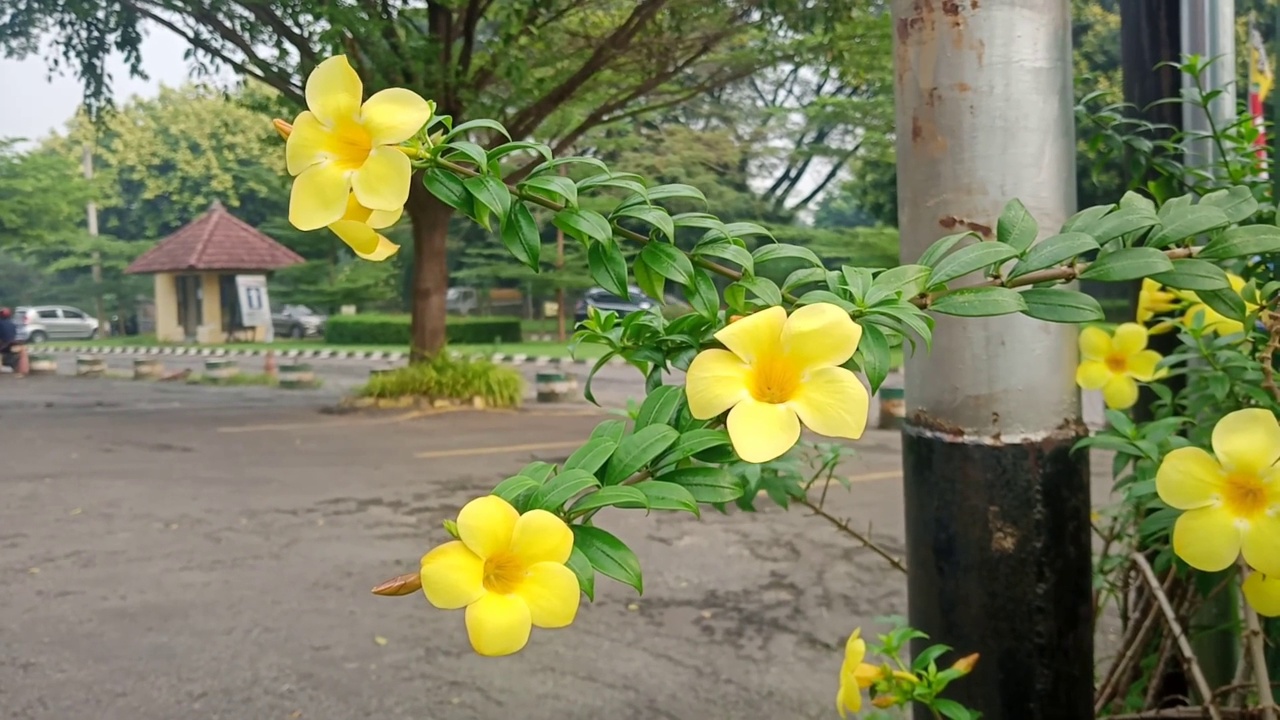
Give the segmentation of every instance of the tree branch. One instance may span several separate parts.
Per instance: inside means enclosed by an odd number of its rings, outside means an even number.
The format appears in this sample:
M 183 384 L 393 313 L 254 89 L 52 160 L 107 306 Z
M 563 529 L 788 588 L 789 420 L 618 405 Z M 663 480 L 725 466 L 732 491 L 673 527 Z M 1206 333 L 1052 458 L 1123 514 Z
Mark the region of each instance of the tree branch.
M 1254 674 L 1254 683 L 1258 694 L 1262 720 L 1277 720 L 1277 706 L 1268 671 L 1266 653 L 1266 639 L 1263 633 L 1261 622 L 1257 612 L 1247 601 L 1243 602 L 1246 625 L 1245 640 Z M 1239 562 L 1241 570 L 1240 578 L 1243 582 L 1251 570 L 1242 558 Z

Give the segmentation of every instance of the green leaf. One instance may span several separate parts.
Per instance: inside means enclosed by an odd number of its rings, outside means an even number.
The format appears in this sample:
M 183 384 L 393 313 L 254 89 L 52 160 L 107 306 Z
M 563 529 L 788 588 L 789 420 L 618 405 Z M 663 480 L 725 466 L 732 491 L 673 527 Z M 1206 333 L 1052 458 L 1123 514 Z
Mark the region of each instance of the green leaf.
M 536 271 L 539 267 L 540 247 L 541 240 L 537 224 L 527 206 L 522 202 L 517 202 L 502 221 L 501 232 L 501 240 L 511 254 L 519 261 Z
M 932 701 L 934 709 L 944 717 L 950 720 L 970 720 L 973 716 L 972 712 L 964 706 L 955 701 L 943 698 L 937 698 Z
M 857 353 L 860 359 L 860 365 L 863 371 L 867 376 L 873 393 L 877 392 L 890 371 L 891 357 L 889 343 L 883 332 L 875 325 L 868 323 L 862 326 L 863 332 L 862 337 L 858 344 Z
M 929 288 L 940 287 L 953 280 L 960 278 L 980 269 L 1012 259 L 1018 255 L 1018 250 L 1002 243 L 992 242 L 980 242 L 963 248 L 940 260 L 935 267 L 929 282 Z
M 650 509 L 648 497 L 642 492 L 631 486 L 607 486 L 585 495 L 575 502 L 570 509 L 571 514 L 580 514 L 589 511 L 612 506 L 628 508 L 639 508 Z
M 1097 299 L 1081 292 L 1055 288 L 1032 288 L 1020 292 L 1028 308 L 1022 313 L 1034 318 L 1051 322 L 1064 323 L 1079 323 L 1105 320 L 1105 315 Z
M 598 285 L 617 296 L 623 298 L 629 298 L 627 278 L 627 263 L 618 244 L 611 239 L 591 243 L 588 248 L 588 262 L 591 275 Z
M 942 655 L 954 648 L 946 645 L 932 645 L 919 653 L 912 661 L 911 666 L 914 671 L 919 672 L 923 672 Z
M 504 126 L 492 119 L 481 118 L 465 122 L 456 126 L 445 136 L 444 140 L 447 141 L 468 131 L 483 128 L 493 130 L 499 133 L 510 140 L 511 136 Z
M 1080 211 L 1067 220 L 1063 225 L 1060 232 L 1064 234 L 1092 224 L 1117 207 L 1113 204 L 1109 205 L 1095 206 Z
M 695 498 L 687 488 L 670 482 L 647 480 L 630 487 L 640 490 L 647 498 L 651 509 L 656 510 L 685 511 L 690 512 L 697 516 L 701 515 Z
M 653 424 L 671 425 L 680 406 L 684 399 L 684 387 L 677 385 L 662 385 L 648 394 L 637 413 L 635 424 L 636 430 Z
M 660 207 L 645 205 L 639 205 L 624 208 L 613 213 L 613 217 L 631 217 L 642 221 L 656 228 L 674 243 L 675 235 L 675 225 L 670 215 Z
M 600 422 L 592 432 L 588 438 L 592 440 L 602 438 L 606 438 L 612 441 L 616 445 L 620 443 L 626 431 L 626 424 L 624 420 L 611 419 Z
M 883 272 L 876 276 L 872 285 L 873 290 L 883 288 L 892 292 L 901 291 L 904 299 L 912 298 L 924 292 L 932 272 L 929 267 L 922 265 L 902 265 Z
M 1213 290 L 1229 288 L 1230 284 L 1226 274 L 1220 267 L 1206 261 L 1195 259 L 1181 259 L 1172 261 L 1173 270 L 1149 276 L 1154 280 L 1166 286 L 1179 289 L 1200 290 Z
M 1171 260 L 1161 251 L 1152 247 L 1133 247 L 1120 249 L 1102 256 L 1079 273 L 1078 278 L 1112 282 L 1133 280 L 1172 270 L 1173 266 Z
M 653 201 L 676 198 L 682 198 L 698 200 L 705 204 L 707 201 L 705 196 L 699 188 L 684 184 L 665 184 L 647 188 L 648 198 Z
M 639 429 L 631 435 L 624 437 L 606 467 L 603 485 L 616 485 L 639 471 L 674 443 L 679 436 L 678 431 L 668 425 L 654 424 Z
M 844 280 L 844 285 L 849 291 L 851 296 L 861 302 L 873 284 L 870 269 L 845 265 L 841 269 L 841 276 Z
M 465 213 L 470 213 L 472 205 L 471 196 L 460 178 L 448 171 L 438 168 L 428 168 L 423 175 L 423 184 L 433 195 L 446 204 Z
M 933 243 L 920 257 L 916 264 L 932 267 L 936 265 L 952 248 L 962 240 L 969 237 L 977 237 L 973 232 L 963 232 L 942 237 Z
M 639 593 L 643 593 L 643 581 L 639 562 L 633 551 L 619 539 L 606 531 L 599 528 L 572 524 L 571 528 L 574 534 L 574 546 L 581 551 L 596 571 L 608 577 L 633 587 Z
M 455 161 L 465 158 L 482 170 L 487 164 L 487 153 L 480 145 L 467 141 L 457 141 L 451 143 L 441 151 L 440 158 Z
M 784 281 L 781 287 L 782 292 L 790 292 L 800 287 L 816 284 L 826 287 L 828 272 L 825 268 L 815 267 L 804 267 L 791 272 Z
M 587 489 L 600 486 L 600 482 L 592 473 L 582 469 L 565 470 L 548 480 L 534 495 L 530 503 L 530 508 L 539 508 L 551 511 L 558 510 L 568 501 Z
M 756 295 L 766 306 L 782 305 L 782 293 L 775 283 L 767 278 L 756 276 L 745 276 L 735 284 L 740 286 Z
M 754 259 L 749 251 L 744 248 L 726 241 L 713 243 L 701 244 L 696 247 L 692 253 L 696 256 L 709 256 L 727 260 L 741 266 L 746 273 L 754 273 Z
M 1160 229 L 1146 243 L 1148 247 L 1162 248 L 1199 235 L 1208 231 L 1228 225 L 1230 221 L 1221 209 L 1201 204 L 1178 209 L 1168 216 Z
M 1016 264 L 1007 277 L 1012 278 L 1056 266 L 1100 247 L 1091 235 L 1078 232 L 1066 232 L 1045 239 L 1031 248 L 1022 261 Z
M 531 191 L 535 194 L 548 197 L 553 200 L 561 201 L 569 206 L 576 206 L 578 202 L 577 186 L 570 178 L 560 176 L 549 175 L 530 178 L 519 184 L 518 188 L 524 191 Z
M 631 173 L 619 173 L 610 171 L 580 180 L 577 184 L 580 191 L 600 187 L 615 187 L 631 191 L 635 196 L 639 196 L 642 200 L 647 201 L 647 195 L 644 187 L 639 181 L 641 176 Z
M 581 590 L 590 601 L 594 601 L 594 581 L 595 571 L 585 554 L 575 545 L 565 565 L 576 575 Z
M 767 229 L 757 223 L 747 222 L 726 223 L 725 228 L 726 232 L 733 238 L 739 238 L 753 236 L 764 236 L 773 239 L 772 233 Z
M 632 269 L 636 283 L 643 292 L 650 297 L 657 299 L 666 298 L 666 279 L 655 271 L 642 255 L 634 259 Z
M 685 286 L 685 296 L 691 306 L 700 314 L 713 320 L 717 317 L 720 307 L 720 298 L 713 281 L 708 273 L 700 268 L 694 268 L 692 286 Z
M 1158 224 L 1159 220 L 1154 211 L 1145 208 L 1123 207 L 1103 217 L 1095 223 L 1084 227 L 1076 227 L 1080 231 L 1089 233 L 1099 245 L 1103 245 L 1110 241 L 1136 231 L 1147 229 Z
M 1249 218 L 1258 210 L 1259 206 L 1249 187 L 1245 186 L 1236 186 L 1229 188 L 1224 188 L 1208 193 L 1201 198 L 1200 204 L 1215 207 L 1223 211 L 1230 223 L 1238 223 Z
M 593 240 L 604 242 L 612 239 L 612 227 L 604 216 L 594 211 L 575 208 L 567 208 L 555 214 L 553 218 L 553 224 L 570 235 L 582 241 Z
M 1280 252 L 1280 228 L 1273 225 L 1252 225 L 1250 226 L 1229 228 L 1216 238 L 1201 248 L 1196 257 L 1204 259 L 1226 259 L 1247 256 Z
M 1134 191 L 1127 191 L 1122 197 L 1119 204 L 1122 209 L 1137 209 L 1155 213 L 1155 203 L 1150 199 Z
M 800 259 L 816 267 L 822 267 L 823 263 L 813 251 L 807 248 L 795 245 L 778 243 L 780 244 L 764 244 L 757 248 L 752 254 L 755 263 L 763 263 L 784 258 Z
M 650 242 L 643 247 L 640 254 L 647 264 L 658 274 L 682 285 L 686 285 L 692 282 L 693 267 L 688 257 L 681 251 L 672 245 L 660 242 Z
M 743 490 L 740 482 L 724 469 L 717 467 L 695 467 L 679 469 L 663 474 L 658 480 L 674 483 L 683 487 L 700 503 L 719 503 L 730 502 L 741 496 Z
M 674 462 L 688 458 L 711 449 L 730 445 L 730 438 L 724 430 L 701 428 L 688 431 L 682 434 L 662 459 L 663 464 Z
M 1196 296 L 1210 308 L 1228 318 L 1243 322 L 1247 313 L 1247 308 L 1243 299 L 1237 292 L 1230 288 L 1221 290 L 1198 291 Z
M 1019 200 L 1013 199 L 1007 203 L 997 223 L 997 240 L 1014 248 L 1020 254 L 1026 251 L 1033 243 L 1038 233 L 1038 224 Z
M 610 438 L 604 437 L 598 437 L 590 440 L 571 455 L 563 464 L 563 470 L 582 470 L 593 474 L 601 468 L 617 448 L 617 442 Z
M 827 290 L 815 290 L 806 293 L 797 300 L 797 305 L 803 305 L 821 303 L 828 303 L 833 304 L 848 312 L 853 313 L 859 308 L 849 301 Z
M 953 291 L 934 300 L 930 305 L 930 309 L 936 312 L 956 316 L 973 317 L 996 316 L 1026 311 L 1026 304 L 1019 292 L 1004 287 L 968 287 Z
M 488 159 L 491 166 L 497 160 L 509 154 L 525 150 L 531 150 L 538 153 L 546 160 L 552 159 L 553 155 L 552 151 L 547 145 L 540 143 L 528 141 L 515 141 L 503 144 L 496 147 L 488 152 Z
M 540 484 L 545 483 L 555 471 L 555 467 L 553 464 L 541 461 L 533 461 L 521 469 L 517 474 L 532 478 Z
M 521 475 L 515 475 L 504 480 L 494 487 L 490 494 L 495 495 L 514 505 L 519 497 L 525 493 L 540 488 L 541 484 L 532 478 Z
M 584 156 L 567 156 L 553 159 L 539 164 L 529 173 L 530 177 L 537 176 L 548 170 L 564 165 L 577 164 L 585 164 L 596 168 L 603 172 L 608 172 L 608 168 L 605 163 L 597 158 Z

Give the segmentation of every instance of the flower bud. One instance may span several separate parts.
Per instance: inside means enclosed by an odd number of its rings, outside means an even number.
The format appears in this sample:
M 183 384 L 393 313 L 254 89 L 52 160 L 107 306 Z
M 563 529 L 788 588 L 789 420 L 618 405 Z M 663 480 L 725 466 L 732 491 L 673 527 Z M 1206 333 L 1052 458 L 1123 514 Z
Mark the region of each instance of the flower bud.
M 952 665 L 952 669 L 959 671 L 964 675 L 970 674 L 978 662 L 980 655 L 977 653 L 973 653 L 958 660 Z
M 281 119 L 277 118 L 272 121 L 273 126 L 282 138 L 283 139 L 288 140 L 293 128 L 291 124 Z
M 898 704 L 898 700 L 893 695 L 878 695 L 871 700 L 871 704 L 876 707 L 882 709 L 888 709 Z
M 384 596 L 401 596 L 415 593 L 422 588 L 420 573 L 408 573 L 385 581 L 372 589 L 373 594 Z

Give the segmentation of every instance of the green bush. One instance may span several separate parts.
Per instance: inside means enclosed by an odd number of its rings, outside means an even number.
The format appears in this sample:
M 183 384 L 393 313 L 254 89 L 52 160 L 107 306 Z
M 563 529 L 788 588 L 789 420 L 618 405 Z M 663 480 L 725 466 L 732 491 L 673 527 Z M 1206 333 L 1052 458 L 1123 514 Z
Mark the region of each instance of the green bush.
M 375 376 L 357 391 L 358 395 L 377 398 L 424 397 L 433 400 L 469 400 L 477 396 L 483 398 L 487 406 L 505 408 L 518 407 L 523 396 L 524 380 L 518 371 L 496 365 L 490 361 L 453 358 L 443 354 L 429 360 Z
M 410 346 L 410 315 L 372 314 L 332 316 L 328 321 L 325 333 L 326 342 L 335 344 L 358 345 L 397 345 Z M 451 318 L 447 321 L 446 337 L 447 343 L 466 344 L 517 343 L 522 341 L 521 320 L 513 317 L 494 317 L 490 318 Z

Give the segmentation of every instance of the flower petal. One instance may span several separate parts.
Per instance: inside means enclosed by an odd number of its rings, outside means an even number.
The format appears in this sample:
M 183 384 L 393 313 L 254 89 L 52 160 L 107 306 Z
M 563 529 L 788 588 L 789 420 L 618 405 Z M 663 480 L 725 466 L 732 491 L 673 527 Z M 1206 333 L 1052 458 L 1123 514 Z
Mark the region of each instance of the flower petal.
M 1172 451 L 1163 458 L 1156 475 L 1156 489 L 1161 499 L 1173 508 L 1184 510 L 1190 510 L 1207 506 L 1218 501 L 1223 474 L 1222 468 L 1216 459 L 1202 448 L 1184 447 Z
M 852 371 L 839 367 L 820 367 L 809 372 L 787 405 L 797 414 L 804 425 L 815 432 L 830 437 L 857 439 L 861 437 L 867 424 L 869 409 L 869 393 Z
M 412 169 L 409 158 L 397 150 L 387 147 L 374 147 L 362 166 L 352 174 L 352 188 L 360 204 L 372 210 L 395 211 L 402 208 L 407 200 L 411 181 Z
M 431 105 L 416 93 L 403 88 L 390 88 L 375 93 L 366 101 L 361 109 L 361 123 L 369 134 L 371 141 L 374 145 L 392 145 L 400 143 L 412 137 L 430 120 L 432 113 Z
M 887 672 L 884 668 L 866 663 L 861 663 L 853 670 L 852 675 L 855 683 L 858 688 L 863 689 L 869 688 L 878 680 L 886 676 Z
M 340 220 L 328 226 L 330 230 L 346 243 L 357 255 L 366 255 L 374 252 L 378 248 L 380 235 L 365 223 L 346 220 Z
M 1116 329 L 1112 339 L 1112 344 L 1114 351 L 1126 357 L 1132 356 L 1146 348 L 1148 337 L 1148 331 L 1144 326 L 1136 323 L 1122 323 Z
M 786 405 L 765 403 L 747 397 L 733 407 L 727 418 L 727 428 L 734 450 L 742 460 L 752 463 L 763 463 L 781 456 L 795 445 L 800 435 L 800 422 L 795 412 Z
M 1242 553 L 1245 561 L 1256 570 L 1272 577 L 1280 578 L 1280 518 L 1274 514 L 1263 514 L 1250 522 L 1241 532 Z
M 856 685 L 849 683 L 841 682 L 838 691 L 836 702 L 838 711 L 841 718 L 846 718 L 849 713 L 857 713 L 860 711 L 862 702 L 861 694 Z
M 724 412 L 740 401 L 748 397 L 749 367 L 735 354 L 726 350 L 709 349 L 701 352 L 691 362 L 686 374 L 686 391 L 691 415 L 698 420 L 710 419 Z
M 1241 548 L 1240 532 L 1232 515 L 1219 505 L 1186 511 L 1176 521 L 1172 538 L 1174 553 L 1192 567 L 1207 572 L 1218 572 L 1231 566 L 1240 554 Z
M 574 621 L 580 603 L 581 593 L 576 575 L 563 564 L 552 562 L 540 562 L 529 567 L 528 574 L 515 591 L 527 604 L 533 626 L 550 629 L 566 627 Z
M 564 521 L 546 510 L 536 509 L 525 513 L 519 517 L 514 526 L 509 550 L 527 566 L 545 562 L 565 564 L 571 554 L 574 540 L 573 533 Z
M 514 507 L 498 496 L 488 495 L 471 500 L 460 511 L 456 520 L 460 540 L 477 555 L 483 559 L 487 559 L 497 553 L 510 548 L 515 526 L 520 516 Z
M 1077 367 L 1076 376 L 1077 385 L 1085 389 L 1092 390 L 1102 389 L 1114 377 L 1112 372 L 1103 362 L 1092 360 L 1085 360 Z
M 371 252 L 366 254 L 358 253 L 355 254 L 362 259 L 369 261 L 378 262 L 384 261 L 397 253 L 400 247 L 399 245 L 392 242 L 382 235 L 378 235 L 378 246 Z
M 1259 572 L 1254 572 L 1243 582 L 1243 592 L 1247 601 L 1259 615 L 1267 617 L 1280 617 L 1280 576 L 1266 576 Z
M 752 363 L 763 357 L 775 356 L 780 352 L 782 331 L 787 318 L 784 308 L 774 306 L 747 316 L 728 325 L 716 333 L 715 337 L 731 351 L 747 363 Z
M 485 592 L 483 584 L 484 561 L 459 541 L 451 541 L 438 546 L 422 557 L 420 574 L 423 591 L 430 603 L 437 608 L 449 610 L 462 608 L 478 600 Z
M 519 651 L 527 644 L 532 628 L 530 610 L 525 600 L 516 594 L 505 595 L 490 592 L 485 594 L 477 601 L 467 607 L 465 619 L 469 638 L 473 648 L 478 654 L 491 657 L 508 655 Z
M 866 642 L 860 637 L 860 628 L 855 628 L 846 642 L 844 661 L 844 667 L 853 668 L 863 662 L 866 652 Z
M 853 356 L 862 335 L 862 328 L 842 309 L 832 303 L 816 303 L 798 308 L 786 319 L 781 332 L 781 348 L 787 358 L 802 369 L 837 366 L 846 362 Z
M 1156 368 L 1162 357 L 1159 353 L 1153 350 L 1142 350 L 1126 358 L 1127 369 L 1130 376 L 1142 382 L 1149 382 L 1156 378 Z
M 1131 377 L 1120 375 L 1114 375 L 1103 388 L 1103 395 L 1106 405 L 1111 408 L 1123 410 L 1133 406 L 1136 402 L 1138 397 L 1138 388 L 1136 382 Z
M 310 166 L 335 157 L 330 147 L 334 140 L 330 131 L 310 111 L 303 111 L 296 118 L 291 132 L 286 142 L 286 165 L 290 175 L 297 175 Z
M 1276 463 L 1280 456 L 1280 424 L 1271 411 L 1259 408 L 1251 408 L 1229 413 L 1219 421 L 1212 431 L 1212 444 L 1215 455 L 1228 472 L 1259 474 Z
M 306 83 L 305 96 L 308 107 L 321 122 L 332 127 L 343 122 L 356 120 L 359 114 L 363 90 L 361 80 L 344 55 L 338 55 L 321 62 L 311 73 Z
M 1081 354 L 1085 359 L 1102 361 L 1112 351 L 1112 340 L 1110 335 L 1102 329 L 1095 326 L 1087 326 L 1080 331 L 1078 341 Z
M 323 162 L 306 168 L 294 180 L 291 191 L 289 210 L 289 221 L 300 230 L 313 230 L 330 225 L 340 220 L 345 212 L 350 188 L 349 174 L 335 163 Z
M 390 227 L 399 221 L 403 213 L 403 206 L 391 211 L 385 211 L 381 210 L 371 211 L 366 221 L 369 226 L 375 229 L 381 229 Z

